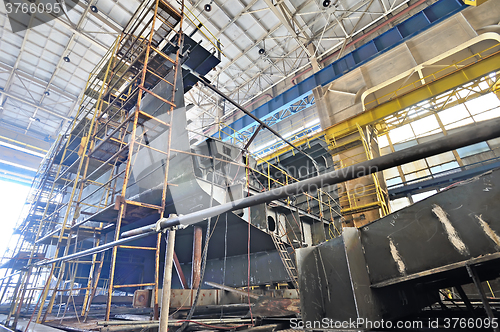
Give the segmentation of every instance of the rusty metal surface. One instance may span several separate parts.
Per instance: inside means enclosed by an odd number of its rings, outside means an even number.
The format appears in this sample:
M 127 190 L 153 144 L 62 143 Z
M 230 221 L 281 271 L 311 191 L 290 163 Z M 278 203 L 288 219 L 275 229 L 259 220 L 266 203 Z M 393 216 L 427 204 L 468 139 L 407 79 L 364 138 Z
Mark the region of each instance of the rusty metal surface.
M 134 292 L 133 301 L 133 307 L 136 308 L 143 308 L 150 307 L 151 298 L 152 292 L 152 290 L 146 289 L 140 289 L 142 290 L 137 290 Z
M 196 293 L 196 290 L 171 289 L 171 294 L 170 307 L 175 308 L 184 308 L 189 307 L 193 304 Z M 199 299 L 197 304 L 198 306 L 213 305 L 218 305 L 220 302 L 221 295 L 219 290 L 211 289 L 201 289 Z
M 300 311 L 300 300 L 296 299 L 283 299 L 263 297 L 254 304 L 252 308 L 252 315 L 260 317 L 279 317 L 296 316 Z
M 201 269 L 202 251 L 202 247 L 203 237 L 202 239 L 203 231 L 200 226 L 194 226 L 193 243 L 192 267 L 191 278 L 192 284 L 191 288 L 195 289 L 199 288 L 201 279 Z

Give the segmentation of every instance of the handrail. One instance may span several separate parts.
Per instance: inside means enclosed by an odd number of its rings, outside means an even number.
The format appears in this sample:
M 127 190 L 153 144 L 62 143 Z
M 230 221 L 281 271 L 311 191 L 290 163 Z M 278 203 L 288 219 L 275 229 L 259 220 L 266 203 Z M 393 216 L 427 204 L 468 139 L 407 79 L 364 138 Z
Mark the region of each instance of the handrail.
M 220 53 L 226 57 L 226 56 L 223 51 L 219 48 L 219 46 L 210 39 L 198 26 L 187 14 L 185 11 L 184 14 L 195 27 L 197 29 L 204 35 L 207 39 Z M 194 17 L 199 23 L 203 27 L 207 30 L 210 35 L 222 46 L 222 45 L 217 37 L 215 37 L 212 33 L 199 19 L 187 6 L 183 7 L 186 8 Z
M 288 179 L 292 180 L 295 182 L 301 181 L 297 179 L 285 172 L 284 175 L 286 180 L 284 184 L 278 180 L 271 177 L 263 173 L 256 169 L 252 168 L 248 166 L 249 169 L 263 176 L 268 179 L 268 190 L 270 190 L 271 182 L 279 185 L 284 186 L 288 184 Z M 273 164 L 270 163 L 254 153 L 248 153 L 255 158 L 260 161 L 260 165 L 267 163 L 268 171 L 271 167 L 279 171 L 282 171 L 282 169 Z M 334 208 L 330 205 L 325 203 L 321 200 L 307 193 L 304 193 L 307 197 L 316 201 L 322 205 L 325 205 L 331 208 Z M 319 188 L 319 192 L 323 195 L 325 194 L 323 190 Z M 242 143 L 245 143 L 241 141 L 236 137 L 234 138 Z M 231 127 L 227 126 L 225 127 L 232 129 Z M 222 121 L 221 124 L 225 125 Z

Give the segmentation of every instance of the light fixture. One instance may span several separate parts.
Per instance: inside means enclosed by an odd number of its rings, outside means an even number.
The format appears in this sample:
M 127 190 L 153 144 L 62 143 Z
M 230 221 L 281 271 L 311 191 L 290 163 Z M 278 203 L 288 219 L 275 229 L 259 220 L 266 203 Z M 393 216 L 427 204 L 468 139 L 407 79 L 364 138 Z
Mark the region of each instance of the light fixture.
M 48 95 L 49 97 L 50 93 L 49 91 L 45 91 L 44 93 L 47 97 Z
M 63 57 L 63 60 L 68 63 L 70 62 L 70 58 L 68 56 L 64 56 L 66 57 Z
M 211 4 L 207 4 L 204 6 L 204 10 L 208 12 L 210 12 L 212 8 L 211 9 Z
M 260 48 L 262 49 L 259 49 L 258 53 L 261 55 L 264 55 L 266 53 L 264 48 Z
M 326 7 L 330 6 L 331 2 L 330 0 L 324 0 L 322 4 L 323 4 L 324 7 Z
M 92 5 L 91 7 L 90 5 L 90 9 L 93 13 L 97 13 L 98 12 L 98 8 L 94 5 Z

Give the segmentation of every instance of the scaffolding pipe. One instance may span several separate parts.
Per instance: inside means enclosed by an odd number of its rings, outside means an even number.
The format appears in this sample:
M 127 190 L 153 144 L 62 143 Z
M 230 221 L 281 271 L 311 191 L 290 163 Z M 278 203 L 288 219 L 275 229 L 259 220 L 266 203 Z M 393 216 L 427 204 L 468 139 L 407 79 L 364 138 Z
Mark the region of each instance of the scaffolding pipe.
M 263 127 L 270 131 L 270 132 L 292 148 L 296 150 L 312 161 L 313 164 L 319 175 L 318 167 L 317 163 L 311 156 L 282 136 L 276 131 L 252 113 L 241 106 L 211 83 L 204 77 L 199 75 L 191 70 L 190 69 L 190 73 L 198 78 L 199 81 L 207 87 L 225 99 L 234 106 L 260 124 L 259 128 Z M 255 136 L 252 136 L 245 146 L 248 146 L 251 142 Z M 257 133 L 260 129 L 256 130 Z
M 117 246 L 136 240 L 149 236 L 156 232 L 152 232 L 150 233 L 145 233 L 133 236 L 115 241 L 79 252 L 71 254 L 57 258 L 52 259 L 38 262 L 33 265 L 37 266 L 41 266 L 50 264 L 55 263 L 61 261 L 65 261 L 78 258 L 105 251 Z
M 495 138 L 500 137 L 500 119 L 486 121 L 453 134 L 379 157 L 291 184 L 237 200 L 188 214 L 166 219 L 161 219 L 155 224 L 142 227 L 122 233 L 123 238 L 140 234 L 155 232 L 178 225 L 187 226 L 227 212 L 257 205 L 289 196 L 317 190 L 327 185 L 337 184 L 411 162 L 459 148 Z
M 173 228 L 168 231 L 167 244 L 165 255 L 165 259 L 164 272 L 162 294 L 161 306 L 159 328 L 159 332 L 168 332 L 169 313 L 171 290 L 173 261 L 175 241 L 176 231 L 177 229 Z
M 317 190 L 323 186 L 340 183 L 421 159 L 473 144 L 500 137 L 500 119 L 486 121 L 454 134 L 445 136 L 435 140 L 421 144 L 383 156 L 314 177 L 302 181 L 227 203 L 185 215 L 172 217 L 167 219 L 161 219 L 155 224 L 139 228 L 122 233 L 122 239 L 77 253 L 50 260 L 40 261 L 34 266 L 40 266 L 82 257 L 109 249 L 115 246 L 152 235 L 164 229 L 178 225 L 187 226 L 224 213 L 260 204 L 313 190 Z

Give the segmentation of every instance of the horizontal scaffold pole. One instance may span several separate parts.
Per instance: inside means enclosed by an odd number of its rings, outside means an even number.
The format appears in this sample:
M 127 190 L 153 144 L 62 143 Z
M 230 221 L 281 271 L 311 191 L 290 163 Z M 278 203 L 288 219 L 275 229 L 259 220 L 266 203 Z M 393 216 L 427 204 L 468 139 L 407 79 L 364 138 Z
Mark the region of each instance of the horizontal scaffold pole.
M 292 184 L 216 206 L 188 214 L 167 218 L 160 219 L 157 223 L 132 230 L 122 233 L 122 239 L 93 248 L 62 257 L 38 262 L 36 266 L 45 265 L 82 257 L 106 250 L 116 246 L 154 234 L 168 228 L 178 226 L 185 227 L 224 213 L 240 209 L 307 192 L 315 191 L 324 186 L 337 184 L 411 162 L 449 151 L 495 138 L 500 137 L 500 119 L 484 121 L 462 131 L 383 156 L 379 157 L 354 165 L 333 171 Z
M 411 162 L 459 148 L 495 138 L 500 136 L 500 118 L 484 122 L 451 135 L 446 136 L 399 151 L 317 176 L 291 184 L 237 200 L 202 210 L 184 215 L 161 219 L 155 224 L 124 232 L 121 237 L 137 236 L 141 234 L 160 231 L 163 229 L 179 225 L 186 226 L 199 222 L 205 219 L 219 215 L 223 213 L 253 206 L 271 201 L 306 192 L 313 192 L 325 186 L 341 183 L 347 181 Z

